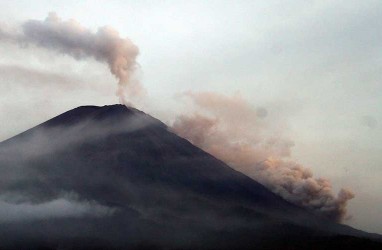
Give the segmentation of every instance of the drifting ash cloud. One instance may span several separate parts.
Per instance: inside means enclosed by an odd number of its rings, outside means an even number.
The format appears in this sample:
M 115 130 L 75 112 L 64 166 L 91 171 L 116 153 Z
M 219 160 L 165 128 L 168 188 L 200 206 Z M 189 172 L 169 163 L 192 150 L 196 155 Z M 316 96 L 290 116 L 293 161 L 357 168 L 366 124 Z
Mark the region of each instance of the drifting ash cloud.
M 213 93 L 197 93 L 189 92 L 185 94 L 192 102 L 196 109 L 192 114 L 178 116 L 172 126 L 173 131 L 199 147 L 225 162 L 232 167 L 261 183 L 290 202 L 313 210 L 335 221 L 341 221 L 346 218 L 346 206 L 349 200 L 355 196 L 349 189 L 341 189 L 338 194 L 334 195 L 331 184 L 328 180 L 321 178 L 314 178 L 311 170 L 290 159 L 293 142 L 283 137 L 282 131 L 277 131 L 276 127 L 271 127 L 277 122 L 267 115 L 268 113 L 264 108 L 258 109 L 253 108 L 243 99 L 239 96 L 230 97 Z
M 33 45 L 58 52 L 72 57 L 78 60 L 89 58 L 93 58 L 108 65 L 111 73 L 118 79 L 118 87 L 117 94 L 121 103 L 127 104 L 126 91 L 130 98 L 136 97 L 144 95 L 145 91 L 137 81 L 132 79 L 134 71 L 137 67 L 136 58 L 139 53 L 138 47 L 131 42 L 128 38 L 121 38 L 118 32 L 111 27 L 100 27 L 96 33 L 82 26 L 76 21 L 72 19 L 67 21 L 63 21 L 54 13 L 49 13 L 48 17 L 44 21 L 34 20 L 29 20 L 22 24 L 19 30 L 11 30 L 0 26 L 0 40 L 4 42 L 13 43 L 17 43 L 24 47 L 28 47 L 28 45 Z

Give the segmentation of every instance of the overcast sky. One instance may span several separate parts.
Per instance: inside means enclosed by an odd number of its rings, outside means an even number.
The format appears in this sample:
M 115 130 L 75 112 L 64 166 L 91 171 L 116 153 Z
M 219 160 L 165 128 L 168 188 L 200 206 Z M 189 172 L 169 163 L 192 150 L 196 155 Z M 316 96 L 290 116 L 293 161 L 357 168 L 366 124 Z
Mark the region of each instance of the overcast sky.
M 156 103 L 146 110 L 161 119 L 168 119 L 167 112 L 172 112 L 177 105 L 174 95 L 183 91 L 212 91 L 229 95 L 239 93 L 253 105 L 263 107 L 281 118 L 285 125 L 285 132 L 295 143 L 292 155 L 295 160 L 312 169 L 315 175 L 330 179 L 335 187 L 350 187 L 357 197 L 350 201 L 349 211 L 354 217 L 346 223 L 361 229 L 382 233 L 382 222 L 380 214 L 382 210 L 382 79 L 382 1 L 324 1 L 268 1 L 50 1 L 10 1 L 0 0 L 0 24 L 11 28 L 29 19 L 44 20 L 49 12 L 54 11 L 64 20 L 74 18 L 84 26 L 96 31 L 99 26 L 109 25 L 118 30 L 123 37 L 129 37 L 140 49 L 138 60 L 140 67 L 139 78 L 147 90 L 150 103 Z M 0 140 L 4 140 L 67 110 L 82 105 L 102 105 L 116 103 L 116 81 L 105 65 L 90 59 L 81 61 L 43 49 L 22 47 L 12 44 L 0 43 Z

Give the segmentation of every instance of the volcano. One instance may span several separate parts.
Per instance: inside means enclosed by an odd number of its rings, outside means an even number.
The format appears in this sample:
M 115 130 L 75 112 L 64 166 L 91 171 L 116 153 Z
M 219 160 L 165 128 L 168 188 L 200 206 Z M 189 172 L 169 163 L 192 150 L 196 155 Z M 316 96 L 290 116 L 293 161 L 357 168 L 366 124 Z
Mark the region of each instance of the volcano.
M 336 249 L 340 247 L 347 249 L 382 249 L 381 236 L 360 231 L 331 221 L 313 212 L 289 203 L 254 180 L 234 170 L 221 161 L 174 134 L 165 124 L 141 111 L 121 105 L 105 106 L 82 106 L 67 112 L 1 143 L 0 148 L 0 249 Z

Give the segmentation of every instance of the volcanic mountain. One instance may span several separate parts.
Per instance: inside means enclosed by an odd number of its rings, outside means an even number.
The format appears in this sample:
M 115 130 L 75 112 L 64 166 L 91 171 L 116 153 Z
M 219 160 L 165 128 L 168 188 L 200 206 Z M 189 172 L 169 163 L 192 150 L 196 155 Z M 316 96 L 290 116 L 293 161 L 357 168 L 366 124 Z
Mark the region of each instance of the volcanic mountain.
M 341 247 L 345 249 L 382 249 L 381 237 L 338 224 L 288 202 L 270 191 L 263 186 L 171 132 L 167 126 L 158 120 L 138 110 L 121 105 L 103 106 L 84 106 L 71 110 L 12 138 L 0 143 L 0 249 L 335 249 Z

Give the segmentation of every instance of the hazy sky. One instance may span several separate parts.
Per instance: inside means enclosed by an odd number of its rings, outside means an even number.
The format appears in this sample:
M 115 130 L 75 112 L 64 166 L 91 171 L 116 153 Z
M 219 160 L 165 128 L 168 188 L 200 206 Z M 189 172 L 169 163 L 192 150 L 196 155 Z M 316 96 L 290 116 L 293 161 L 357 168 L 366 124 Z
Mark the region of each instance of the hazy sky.
M 183 91 L 213 91 L 230 95 L 239 93 L 253 105 L 263 107 L 278 116 L 285 125 L 285 132 L 295 143 L 292 155 L 295 160 L 311 168 L 316 175 L 330 179 L 336 188 L 344 186 L 352 189 L 357 196 L 349 203 L 349 211 L 354 217 L 346 223 L 361 229 L 382 233 L 382 222 L 380 214 L 382 210 L 382 93 L 382 1 L 299 1 L 96 1 L 32 1 L 10 1 L 0 0 L 0 25 L 11 27 L 30 19 L 44 20 L 50 11 L 54 11 L 64 20 L 72 18 L 95 31 L 100 26 L 109 25 L 118 30 L 123 37 L 128 36 L 140 49 L 138 60 L 140 67 L 139 77 L 148 92 L 150 111 L 159 118 L 168 119 L 165 112 L 172 112 L 177 106 L 174 95 Z M 103 105 L 119 102 L 115 95 L 116 81 L 104 64 L 91 60 L 77 61 L 67 56 L 36 48 L 23 48 L 18 45 L 0 43 L 0 140 L 6 139 L 67 110 L 82 105 Z

